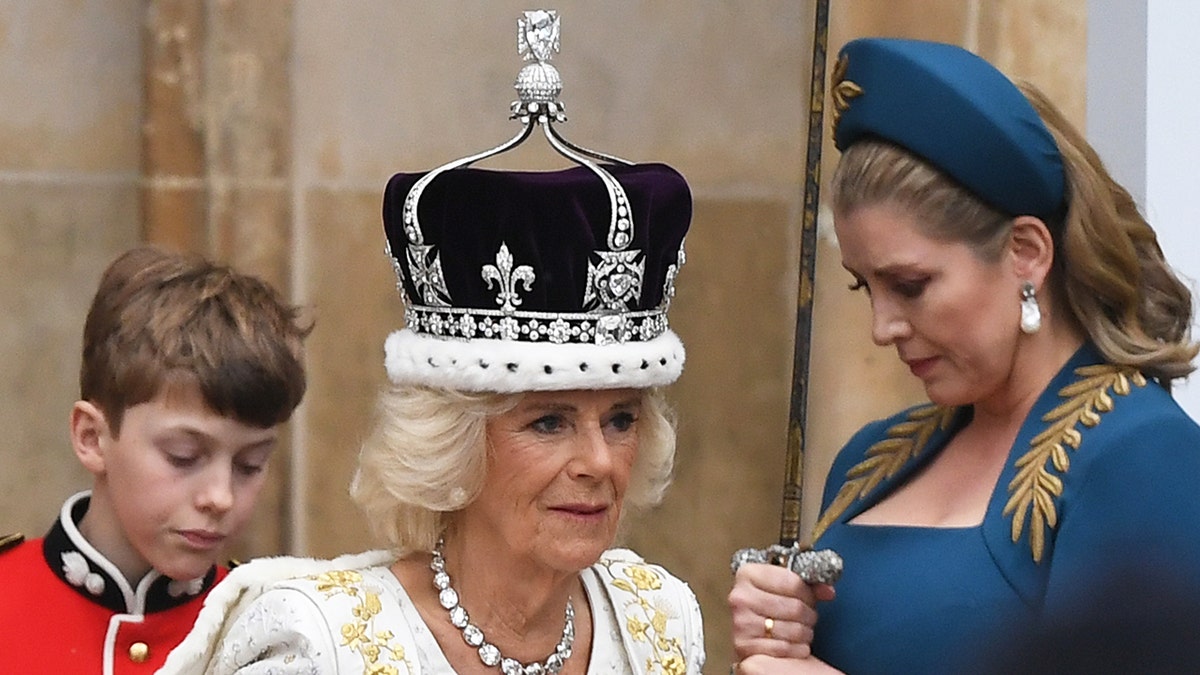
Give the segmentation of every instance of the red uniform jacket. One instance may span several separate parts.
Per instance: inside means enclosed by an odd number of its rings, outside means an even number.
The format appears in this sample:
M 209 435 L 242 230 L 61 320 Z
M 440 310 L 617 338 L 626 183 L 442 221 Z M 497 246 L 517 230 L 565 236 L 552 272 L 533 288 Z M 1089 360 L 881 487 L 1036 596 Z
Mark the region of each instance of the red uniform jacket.
M 76 525 L 87 510 L 88 492 L 68 498 L 58 521 L 43 539 L 23 542 L 0 552 L 0 624 L 5 632 L 1 671 L 14 674 L 119 675 L 153 673 L 191 628 L 208 591 L 227 571 L 214 567 L 205 577 L 189 582 L 176 582 L 154 570 L 133 585 L 83 538 Z

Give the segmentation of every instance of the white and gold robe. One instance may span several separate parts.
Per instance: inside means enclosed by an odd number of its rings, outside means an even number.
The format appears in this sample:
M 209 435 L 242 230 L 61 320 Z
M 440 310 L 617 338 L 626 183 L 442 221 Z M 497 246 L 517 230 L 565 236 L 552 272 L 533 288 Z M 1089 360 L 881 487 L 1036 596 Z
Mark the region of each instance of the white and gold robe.
M 330 559 L 268 558 L 241 565 L 211 592 L 191 634 L 171 653 L 160 675 L 358 675 L 425 675 L 454 673 L 405 590 L 389 569 L 395 556 L 382 550 Z M 594 675 L 609 674 L 679 675 L 701 673 L 705 657 L 700 607 L 687 584 L 627 549 L 607 551 L 598 562 L 581 573 L 593 619 L 592 651 L 587 672 Z

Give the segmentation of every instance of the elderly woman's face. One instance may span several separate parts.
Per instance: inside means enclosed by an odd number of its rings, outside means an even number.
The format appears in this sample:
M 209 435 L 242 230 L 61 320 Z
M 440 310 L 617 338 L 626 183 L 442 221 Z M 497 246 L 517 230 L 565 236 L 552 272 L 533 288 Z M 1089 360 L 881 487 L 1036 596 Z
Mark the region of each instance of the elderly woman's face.
M 976 403 L 1002 393 L 1010 378 L 1019 332 L 1020 282 L 1005 256 L 995 263 L 982 261 L 966 243 L 937 240 L 924 234 L 910 214 L 887 204 L 861 207 L 835 217 L 835 226 L 844 267 L 855 277 L 855 285 L 868 293 L 872 309 L 872 338 L 877 345 L 895 347 L 899 357 L 922 382 L 931 401 L 944 405 Z
M 513 410 L 488 420 L 487 429 L 489 447 L 487 476 L 481 494 L 462 512 L 459 524 L 475 544 L 482 538 L 498 553 L 507 548 L 515 557 L 563 571 L 577 571 L 593 563 L 614 541 L 623 500 L 638 449 L 638 424 L 643 396 L 639 389 L 527 393 Z

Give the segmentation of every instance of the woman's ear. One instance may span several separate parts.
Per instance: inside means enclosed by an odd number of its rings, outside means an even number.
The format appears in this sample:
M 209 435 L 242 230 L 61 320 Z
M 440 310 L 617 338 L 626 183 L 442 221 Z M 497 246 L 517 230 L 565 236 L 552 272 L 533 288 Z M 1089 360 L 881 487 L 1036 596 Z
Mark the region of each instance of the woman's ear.
M 70 418 L 70 436 L 74 452 L 85 468 L 94 475 L 103 475 L 105 471 L 105 452 L 111 435 L 106 417 L 102 411 L 90 401 L 76 401 L 72 408 Z
M 1039 289 L 1048 275 L 1053 263 L 1055 251 L 1052 237 L 1047 226 L 1041 219 L 1031 216 L 1018 216 L 1013 221 L 1008 252 L 1012 260 L 1017 277 L 1031 282 Z

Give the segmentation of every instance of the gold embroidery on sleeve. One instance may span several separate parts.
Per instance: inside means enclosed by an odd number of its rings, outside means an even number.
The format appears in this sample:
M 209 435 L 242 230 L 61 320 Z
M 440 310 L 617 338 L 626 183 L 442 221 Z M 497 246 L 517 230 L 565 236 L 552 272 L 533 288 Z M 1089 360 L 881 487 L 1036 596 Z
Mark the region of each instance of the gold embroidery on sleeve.
M 613 579 L 611 585 L 632 595 L 634 599 L 624 605 L 624 615 L 626 626 L 634 640 L 647 643 L 651 648 L 653 657 L 647 658 L 644 671 L 649 674 L 660 673 L 664 675 L 686 675 L 686 661 L 679 638 L 668 636 L 668 623 L 675 618 L 666 602 L 654 602 L 653 592 L 662 589 L 662 580 L 657 572 L 645 566 L 602 559 L 599 563 L 607 567 Z M 621 570 L 619 576 L 615 568 Z
M 820 517 L 814 528 L 811 541 L 816 541 L 832 523 L 836 521 L 851 505 L 868 494 L 884 480 L 892 476 L 903 466 L 922 452 L 935 431 L 947 428 L 958 409 L 953 407 L 926 405 L 913 410 L 904 421 L 893 426 L 887 430 L 885 439 L 878 441 L 866 451 L 865 459 L 847 471 L 847 478 L 830 505 Z
M 1034 561 L 1039 563 L 1043 555 L 1047 531 L 1057 526 L 1057 514 L 1054 499 L 1063 493 L 1062 479 L 1048 469 L 1047 462 L 1052 463 L 1057 474 L 1066 474 L 1070 461 L 1066 447 L 1078 451 L 1081 441 L 1078 424 L 1093 428 L 1100 423 L 1100 415 L 1113 409 L 1113 399 L 1107 390 L 1123 396 L 1131 392 L 1131 383 L 1142 388 L 1147 382 L 1142 373 L 1130 367 L 1102 364 L 1078 368 L 1075 372 L 1081 378 L 1060 390 L 1059 396 L 1067 400 L 1041 418 L 1050 425 L 1030 441 L 1031 449 L 1016 461 L 1017 474 L 1008 486 L 1010 496 L 1003 511 L 1004 515 L 1013 514 L 1011 536 L 1014 543 L 1020 539 L 1028 515 L 1030 545 Z
M 342 625 L 341 630 L 342 644 L 362 657 L 365 675 L 399 675 L 401 671 L 394 664 L 402 664 L 408 674 L 414 671 L 407 661 L 404 646 L 393 641 L 395 636 L 391 630 L 375 630 L 375 618 L 383 609 L 378 593 L 361 587 L 362 575 L 352 570 L 327 572 L 307 578 L 317 582 L 316 589 L 329 599 L 339 595 L 345 595 L 359 602 L 350 611 L 356 620 Z

